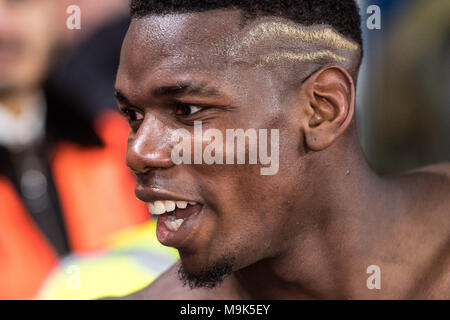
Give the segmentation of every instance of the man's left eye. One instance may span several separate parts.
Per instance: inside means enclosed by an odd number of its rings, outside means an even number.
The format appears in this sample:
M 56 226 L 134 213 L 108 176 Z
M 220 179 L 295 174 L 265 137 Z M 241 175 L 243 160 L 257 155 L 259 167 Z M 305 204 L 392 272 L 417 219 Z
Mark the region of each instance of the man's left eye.
M 205 108 L 194 105 L 184 104 L 177 104 L 174 109 L 175 115 L 180 116 L 190 116 L 195 114 L 203 110 Z

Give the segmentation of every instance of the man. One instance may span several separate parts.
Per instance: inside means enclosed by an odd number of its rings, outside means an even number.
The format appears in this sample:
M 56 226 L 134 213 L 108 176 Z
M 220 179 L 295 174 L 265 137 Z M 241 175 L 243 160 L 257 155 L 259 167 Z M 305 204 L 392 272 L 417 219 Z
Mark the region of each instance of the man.
M 53 85 L 43 85 L 61 52 L 60 47 L 65 31 L 65 7 L 63 1 L 45 0 L 30 0 L 20 1 L 0 0 L 0 299 L 29 299 L 35 297 L 47 277 L 65 257 L 71 256 L 69 267 L 83 274 L 84 281 L 99 283 L 88 279 L 103 279 L 108 275 L 107 283 L 111 283 L 111 278 L 124 280 L 119 285 L 85 289 L 86 283 L 76 290 L 71 290 L 78 298 L 116 294 L 126 294 L 151 282 L 158 270 L 151 267 L 165 259 L 159 253 L 153 254 L 152 248 L 131 242 L 128 237 L 127 246 L 115 251 L 113 256 L 104 257 L 110 248 L 110 238 L 118 232 L 126 229 L 144 226 L 148 219 L 146 208 L 136 200 L 132 193 L 135 182 L 124 164 L 125 138 L 127 134 L 127 124 L 118 114 L 106 113 L 99 114 L 94 117 L 83 111 L 77 96 L 72 95 L 69 87 L 64 90 L 55 90 Z M 80 255 L 91 254 L 103 250 L 102 258 L 108 258 L 109 268 L 102 268 L 101 277 L 94 262 L 88 267 Z M 137 269 L 142 272 L 130 280 L 126 275 Z M 51 286 L 66 288 L 66 281 Z M 76 272 L 72 272 L 68 277 L 77 278 Z M 64 268 L 60 273 L 68 274 Z
M 128 143 L 127 164 L 137 177 L 136 194 L 158 218 L 157 235 L 161 243 L 178 249 L 182 261 L 148 287 L 130 298 L 167 299 L 187 298 L 278 299 L 359 299 L 450 298 L 450 168 L 448 164 L 437 165 L 390 177 L 380 177 L 369 168 L 360 149 L 354 116 L 355 86 L 362 54 L 360 19 L 355 1 L 181 1 L 135 0 L 131 2 L 132 22 L 124 42 L 116 84 L 116 98 L 131 127 Z M 262 164 L 235 165 L 174 163 L 173 151 L 179 142 L 179 131 L 189 132 L 194 149 L 199 140 L 196 131 L 199 121 L 205 128 L 218 130 L 225 136 L 227 130 L 236 128 L 266 130 L 279 129 L 279 171 L 273 175 L 260 175 Z M 203 151 L 211 140 L 202 136 Z M 247 143 L 245 151 L 248 156 L 251 144 Z

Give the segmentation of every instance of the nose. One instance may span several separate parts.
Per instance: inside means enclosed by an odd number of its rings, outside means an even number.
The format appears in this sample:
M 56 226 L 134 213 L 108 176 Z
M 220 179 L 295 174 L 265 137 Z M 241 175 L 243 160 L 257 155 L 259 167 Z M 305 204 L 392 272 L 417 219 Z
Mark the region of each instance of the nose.
M 172 146 L 171 141 L 171 136 L 169 133 L 169 128 L 155 118 L 155 117 L 147 114 L 144 120 L 137 132 L 130 134 L 127 151 L 127 165 L 135 174 L 144 174 L 156 169 L 166 169 L 172 167 L 174 164 L 171 158 L 171 150 Z

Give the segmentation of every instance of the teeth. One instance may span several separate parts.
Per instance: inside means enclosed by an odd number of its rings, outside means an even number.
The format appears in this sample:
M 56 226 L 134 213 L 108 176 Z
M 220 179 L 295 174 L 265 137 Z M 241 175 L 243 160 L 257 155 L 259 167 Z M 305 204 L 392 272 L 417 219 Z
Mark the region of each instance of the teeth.
M 151 214 L 154 215 L 161 215 L 167 212 L 173 212 L 176 208 L 185 209 L 189 203 L 190 206 L 191 205 L 197 205 L 197 202 L 193 202 L 181 201 L 164 200 L 162 201 L 158 201 L 146 203 Z
M 174 201 L 166 200 L 168 201 L 164 201 L 165 208 L 166 212 L 171 212 L 175 210 L 176 206 Z
M 155 214 L 155 210 L 154 205 L 153 203 L 147 203 L 148 208 L 150 213 L 154 215 Z
M 170 231 L 175 232 L 179 229 L 184 221 L 184 219 L 176 219 L 175 215 L 170 215 L 165 222 L 166 227 L 170 230 Z
M 188 203 L 189 202 L 183 201 L 176 201 L 176 206 L 181 209 L 185 209 L 187 207 Z
M 165 205 L 164 205 L 162 201 L 155 201 L 152 206 L 149 202 L 149 208 L 150 212 L 154 215 L 160 215 L 165 213 L 166 211 Z

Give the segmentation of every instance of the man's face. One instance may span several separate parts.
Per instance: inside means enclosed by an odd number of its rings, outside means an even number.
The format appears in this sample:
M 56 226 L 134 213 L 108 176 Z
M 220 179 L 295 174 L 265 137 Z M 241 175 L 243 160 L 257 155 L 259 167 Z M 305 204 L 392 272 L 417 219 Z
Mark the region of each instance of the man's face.
M 37 86 L 44 76 L 48 67 L 51 53 L 54 47 L 58 34 L 64 26 L 61 22 L 61 7 L 60 1 L 50 0 L 0 0 L 0 94 L 29 89 Z
M 136 195 L 143 201 L 150 202 L 157 200 L 187 200 L 199 203 L 198 211 L 186 220 L 177 233 L 170 232 L 159 222 L 157 236 L 162 243 L 179 249 L 184 269 L 191 273 L 199 273 L 225 258 L 233 261 L 235 270 L 280 253 L 290 245 L 290 241 L 299 228 L 299 223 L 292 213 L 299 202 L 306 183 L 301 179 L 304 166 L 299 163 L 301 140 L 301 132 L 292 116 L 298 106 L 290 105 L 288 97 L 282 97 L 281 85 L 268 69 L 241 60 L 231 61 L 229 52 L 240 31 L 241 15 L 234 11 L 218 11 L 214 12 L 146 17 L 133 21 L 123 45 L 121 60 L 115 88 L 120 92 L 119 103 L 128 115 L 132 129 L 128 140 L 127 163 L 137 175 Z M 221 131 L 225 137 L 225 129 L 280 129 L 280 161 L 278 175 L 266 176 L 260 174 L 261 165 L 206 165 L 173 165 L 170 154 L 174 145 L 173 132 L 183 127 L 193 134 L 193 121 L 203 121 L 203 130 L 214 128 Z M 189 106 L 207 106 L 200 110 Z

